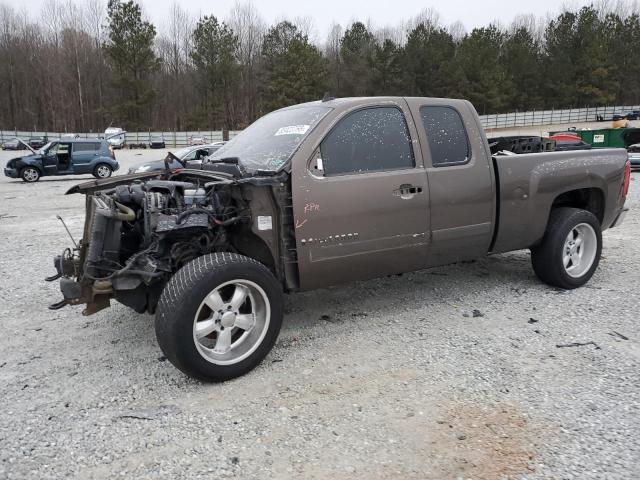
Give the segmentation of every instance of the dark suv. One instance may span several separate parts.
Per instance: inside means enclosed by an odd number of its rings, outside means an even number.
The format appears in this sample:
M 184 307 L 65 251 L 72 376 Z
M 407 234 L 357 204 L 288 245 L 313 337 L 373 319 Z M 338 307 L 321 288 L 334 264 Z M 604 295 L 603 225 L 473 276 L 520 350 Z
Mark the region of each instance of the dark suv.
M 92 174 L 97 178 L 105 178 L 110 177 L 113 171 L 118 170 L 119 166 L 112 148 L 107 141 L 99 139 L 60 139 L 47 144 L 38 151 L 32 150 L 32 154 L 12 159 L 7 164 L 4 170 L 6 176 L 13 178 L 21 178 L 27 182 L 37 182 L 41 176 L 62 175 Z

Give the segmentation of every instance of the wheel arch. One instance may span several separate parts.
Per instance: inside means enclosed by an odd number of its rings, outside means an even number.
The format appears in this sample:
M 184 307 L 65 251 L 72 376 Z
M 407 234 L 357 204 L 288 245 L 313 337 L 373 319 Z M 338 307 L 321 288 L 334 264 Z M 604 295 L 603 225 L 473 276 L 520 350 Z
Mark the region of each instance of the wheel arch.
M 17 166 L 17 170 L 18 170 L 20 176 L 22 176 L 22 172 L 27 168 L 33 168 L 39 172 L 40 177 L 45 176 L 45 173 L 42 167 L 36 164 L 26 163 L 22 162 L 22 164 Z
M 605 194 L 601 188 L 595 187 L 568 190 L 556 196 L 551 205 L 550 212 L 557 208 L 568 207 L 577 208 L 591 212 L 597 218 L 601 225 L 604 219 L 605 207 Z
M 248 229 L 244 229 L 232 237 L 232 244 L 237 249 L 239 254 L 253 259 L 267 267 L 275 277 L 282 281 L 282 279 L 275 260 L 270 249 L 264 240 Z

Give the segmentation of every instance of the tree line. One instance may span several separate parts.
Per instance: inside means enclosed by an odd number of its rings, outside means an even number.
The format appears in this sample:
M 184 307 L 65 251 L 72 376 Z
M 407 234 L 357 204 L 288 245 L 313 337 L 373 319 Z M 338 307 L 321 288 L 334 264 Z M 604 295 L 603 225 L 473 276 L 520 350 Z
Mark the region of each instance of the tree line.
M 508 26 L 493 24 L 467 32 L 461 24 L 443 25 L 436 11 L 428 8 L 399 26 L 379 28 L 359 20 L 345 26 L 333 24 L 325 41 L 318 41 L 313 21 L 307 18 L 288 19 L 268 26 L 252 2 L 237 2 L 226 19 L 207 14 L 196 19 L 176 3 L 160 30 L 147 19 L 140 5 L 133 0 L 47 0 L 38 16 L 30 16 L 0 2 L 0 129 L 97 132 L 111 125 L 133 130 L 241 129 L 268 111 L 296 103 L 320 99 L 327 91 L 333 96 L 397 95 L 466 98 L 482 113 L 639 103 L 640 97 L 640 17 L 633 3 L 621 1 L 563 11 L 556 16 L 519 16 Z

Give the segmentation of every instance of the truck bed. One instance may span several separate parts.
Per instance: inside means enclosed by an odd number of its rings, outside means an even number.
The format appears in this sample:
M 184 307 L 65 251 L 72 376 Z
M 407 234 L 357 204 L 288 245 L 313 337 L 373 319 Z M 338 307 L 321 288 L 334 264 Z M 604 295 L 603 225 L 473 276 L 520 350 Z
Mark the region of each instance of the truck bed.
M 571 199 L 580 198 L 590 210 L 595 212 L 601 223 L 603 230 L 609 227 L 622 207 L 619 195 L 623 180 L 624 166 L 628 157 L 625 149 L 597 149 L 589 151 L 573 151 L 526 154 L 493 157 L 493 165 L 498 194 L 495 231 L 491 249 L 492 254 L 526 248 L 537 244 L 544 234 L 552 205 Z

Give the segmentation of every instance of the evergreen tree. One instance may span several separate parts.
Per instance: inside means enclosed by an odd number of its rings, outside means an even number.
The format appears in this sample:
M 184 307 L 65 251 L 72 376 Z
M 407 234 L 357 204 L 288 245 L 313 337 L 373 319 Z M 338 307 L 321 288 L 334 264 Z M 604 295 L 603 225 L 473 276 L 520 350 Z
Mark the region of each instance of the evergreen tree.
M 192 36 L 193 40 L 193 48 L 191 56 L 199 78 L 204 98 L 203 113 L 209 125 L 214 128 L 232 129 L 235 125 L 236 113 L 234 106 L 234 92 L 237 87 L 240 72 L 236 56 L 238 45 L 237 38 L 231 29 L 223 23 L 218 22 L 217 18 L 213 16 L 204 16 L 198 22 Z
M 608 68 L 615 80 L 609 81 L 617 102 L 624 105 L 635 105 L 640 98 L 640 16 L 635 13 L 622 20 L 618 15 L 611 14 L 607 15 L 604 21 L 605 43 L 607 57 Z
M 372 66 L 375 47 L 375 39 L 372 33 L 368 31 L 364 24 L 360 22 L 354 22 L 341 39 L 340 54 L 342 61 L 342 80 L 340 96 L 365 96 L 373 94 L 372 77 Z
M 404 88 L 403 81 L 402 49 L 394 42 L 390 39 L 385 39 L 381 46 L 376 43 L 372 60 L 372 86 L 374 95 L 396 95 L 401 96 L 406 94 L 406 89 Z
M 501 58 L 502 67 L 506 75 L 507 84 L 511 86 L 511 96 L 508 100 L 508 105 L 504 108 L 522 111 L 540 108 L 544 101 L 540 87 L 542 78 L 541 69 L 542 64 L 541 47 L 526 28 L 520 27 L 509 33 L 504 42 Z
M 151 74 L 159 68 L 159 61 L 154 52 L 153 45 L 156 32 L 155 27 L 150 23 L 143 20 L 140 6 L 132 0 L 121 2 L 117 0 L 109 0 L 108 7 L 108 39 L 103 46 L 107 58 L 113 68 L 113 86 L 117 93 L 108 112 L 111 116 L 113 121 L 123 124 L 126 128 L 133 129 L 142 128 L 149 124 L 149 117 L 150 107 L 154 99 L 154 92 L 150 82 Z
M 459 97 L 463 95 L 464 81 L 464 76 L 456 57 L 457 46 L 450 33 L 441 28 L 437 28 L 429 24 L 420 23 L 409 33 L 404 52 L 403 68 L 406 72 L 407 94 L 418 96 L 445 97 Z
M 471 33 L 463 38 L 458 50 L 458 57 L 463 69 L 465 77 L 465 88 L 463 93 L 465 98 L 472 102 L 480 114 L 507 111 L 509 107 L 509 99 L 514 97 L 514 86 L 507 76 L 501 61 L 501 55 L 505 34 L 495 26 L 474 29 Z
M 545 32 L 546 47 L 544 92 L 553 106 L 564 106 L 605 105 L 615 101 L 617 86 L 616 74 L 613 70 L 606 47 L 607 30 L 599 19 L 597 10 L 591 7 L 584 7 L 578 12 L 565 12 L 550 22 Z
M 327 62 L 318 49 L 309 43 L 307 36 L 299 32 L 296 26 L 286 21 L 278 24 L 270 29 L 265 36 L 262 50 L 265 66 L 265 80 L 263 90 L 263 105 L 266 112 L 278 108 L 321 98 L 326 89 L 327 81 Z

